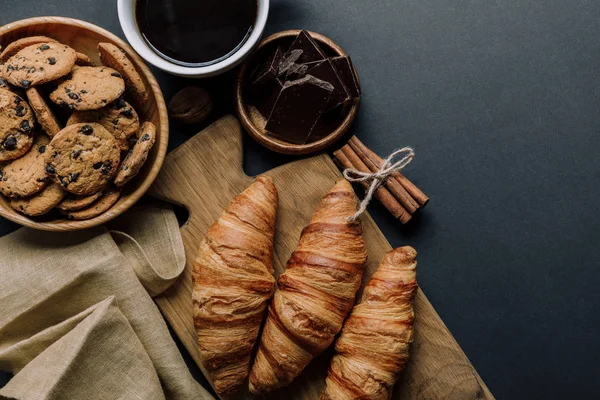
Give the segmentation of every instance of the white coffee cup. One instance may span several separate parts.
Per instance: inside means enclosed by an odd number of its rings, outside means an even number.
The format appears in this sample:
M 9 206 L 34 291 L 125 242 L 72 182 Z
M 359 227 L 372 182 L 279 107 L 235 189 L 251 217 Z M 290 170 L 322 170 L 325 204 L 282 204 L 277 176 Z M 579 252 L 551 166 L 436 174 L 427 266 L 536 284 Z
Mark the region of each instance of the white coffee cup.
M 137 53 L 149 63 L 169 73 L 183 77 L 196 78 L 211 77 L 225 72 L 237 66 L 257 45 L 263 33 L 267 19 L 269 10 L 269 0 L 257 0 L 258 4 L 257 17 L 251 33 L 243 45 L 227 58 L 214 64 L 198 67 L 188 67 L 176 64 L 165 59 L 153 51 L 140 32 L 136 21 L 135 8 L 136 0 L 118 0 L 117 5 L 120 24 L 125 35 L 131 46 L 135 49 Z

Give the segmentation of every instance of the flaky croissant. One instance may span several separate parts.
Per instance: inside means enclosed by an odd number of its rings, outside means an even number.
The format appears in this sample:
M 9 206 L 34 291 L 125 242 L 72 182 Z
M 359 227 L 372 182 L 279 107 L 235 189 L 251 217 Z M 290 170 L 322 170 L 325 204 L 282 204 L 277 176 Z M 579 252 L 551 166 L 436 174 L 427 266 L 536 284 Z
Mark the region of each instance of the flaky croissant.
M 416 280 L 416 250 L 407 246 L 390 251 L 385 255 L 378 268 L 366 286 L 360 303 L 354 307 L 350 315 L 344 324 L 341 334 L 335 345 L 336 352 L 331 362 L 326 382 L 326 387 L 321 396 L 321 400 L 387 400 L 391 398 L 393 386 L 406 365 L 409 355 L 409 347 L 413 337 L 413 300 L 418 288 Z
M 194 322 L 198 337 L 198 346 L 202 362 L 209 374 L 216 392 L 222 397 L 229 397 L 243 385 L 248 375 L 251 354 L 257 338 L 268 300 L 275 289 L 275 280 L 273 276 L 273 242 L 278 194 L 271 177 L 259 176 L 253 184 L 232 200 L 216 222 L 210 227 L 201 245 L 193 270 L 193 306 Z
M 278 279 L 278 287 L 271 304 L 257 355 L 250 374 L 250 391 L 255 394 L 268 392 L 287 384 L 297 377 L 309 362 L 329 346 L 341 328 L 343 321 L 354 304 L 356 292 L 360 285 L 366 259 L 366 252 L 360 222 L 347 220 L 356 212 L 357 199 L 350 184 L 341 179 L 322 200 L 308 226 L 303 229 L 297 250 L 292 254 L 285 271 Z

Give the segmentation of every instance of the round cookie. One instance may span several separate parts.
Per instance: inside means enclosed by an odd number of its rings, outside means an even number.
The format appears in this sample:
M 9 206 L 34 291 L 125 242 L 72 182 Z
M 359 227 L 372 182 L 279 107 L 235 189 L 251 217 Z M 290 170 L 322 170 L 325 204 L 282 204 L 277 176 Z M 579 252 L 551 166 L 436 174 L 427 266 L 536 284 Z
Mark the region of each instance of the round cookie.
M 70 78 L 65 80 L 51 93 L 50 98 L 52 101 L 60 105 L 67 106 L 71 109 L 76 110 L 95 110 L 105 106 L 119 98 L 123 93 L 125 89 L 124 81 L 119 73 L 112 68 L 104 67 L 74 67 Z
M 65 45 L 54 42 L 31 45 L 21 50 L 9 59 L 3 66 L 3 76 L 6 81 L 13 85 L 26 89 L 32 86 L 48 82 L 57 79 L 66 75 L 71 71 L 75 64 L 76 54 L 75 50 Z
M 114 182 L 116 186 L 121 187 L 124 185 L 137 175 L 147 158 L 148 154 L 155 142 L 156 136 L 156 129 L 153 123 L 149 122 L 142 123 L 137 143 L 134 146 L 129 152 L 120 167 Z
M 33 114 L 29 106 L 21 97 L 6 89 L 0 89 L 0 162 L 14 159 L 19 157 L 26 153 L 33 143 L 33 139 L 32 135 L 35 121 Z
M 77 51 L 77 56 L 75 64 L 78 66 L 95 66 L 95 64 L 90 57 L 85 54 L 78 52 Z
M 21 213 L 30 216 L 39 216 L 45 214 L 61 202 L 65 195 L 65 193 L 58 184 L 52 183 L 45 188 L 40 192 L 30 197 L 11 200 L 9 204 L 12 208 Z
M 16 159 L 25 154 L 31 147 L 33 143 L 33 136 L 18 130 L 12 130 L 7 132 L 5 138 L 0 143 L 0 162 Z
M 118 200 L 120 196 L 120 192 L 114 189 L 110 189 L 98 200 L 89 207 L 81 210 L 69 212 L 62 212 L 71 220 L 85 220 L 89 219 L 94 218 L 104 213 L 110 209 Z
M 120 159 L 120 152 L 114 137 L 100 125 L 95 123 L 83 123 L 68 126 L 59 132 L 52 140 L 46 152 L 46 173 L 65 190 L 71 193 L 79 195 L 90 195 L 103 189 L 116 173 Z
M 44 154 L 50 141 L 48 137 L 44 135 L 38 135 L 30 151 L 23 156 L 7 164 L 0 169 L 0 192 L 10 198 L 31 196 L 44 188 L 50 180 L 45 173 L 45 158 Z
M 143 81 L 133 64 L 126 55 L 125 51 L 110 43 L 99 43 L 98 46 L 99 56 L 103 65 L 110 67 L 118 71 L 123 76 L 128 90 L 134 100 L 135 104 L 142 107 L 148 99 L 148 94 Z
M 32 36 L 19 39 L 11 43 L 4 49 L 0 55 L 0 63 L 4 63 L 21 50 L 27 47 L 37 44 L 55 42 L 57 41 L 49 37 L 41 36 Z
M 139 119 L 137 113 L 128 103 L 121 99 L 120 99 L 98 110 L 82 111 L 77 111 L 73 113 L 67 122 L 67 126 L 76 123 L 91 122 L 95 122 L 100 124 L 115 137 L 119 146 L 121 151 L 127 151 L 130 147 L 129 138 L 135 135 L 138 131 L 140 127 Z
M 0 89 L 0 142 L 4 141 L 10 133 L 16 130 L 26 134 L 31 134 L 33 131 L 35 121 L 33 112 L 27 103 L 21 97 L 10 91 L 5 89 Z
M 61 129 L 61 127 L 56 117 L 39 91 L 35 86 L 26 91 L 26 93 L 29 103 L 35 114 L 38 122 L 46 134 L 47 134 L 51 137 L 55 136 Z
M 87 196 L 82 196 L 70 195 L 65 198 L 61 203 L 56 206 L 57 209 L 64 211 L 74 211 L 82 209 L 87 207 L 96 201 L 104 193 L 98 192 Z

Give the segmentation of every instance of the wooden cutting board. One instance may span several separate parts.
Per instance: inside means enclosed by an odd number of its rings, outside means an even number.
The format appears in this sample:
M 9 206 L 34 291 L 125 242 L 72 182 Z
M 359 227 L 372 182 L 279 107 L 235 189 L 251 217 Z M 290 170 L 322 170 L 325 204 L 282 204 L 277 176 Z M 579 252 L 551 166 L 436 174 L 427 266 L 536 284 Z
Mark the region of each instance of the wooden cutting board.
M 242 171 L 242 135 L 240 125 L 234 116 L 226 116 L 192 138 L 168 155 L 160 174 L 150 192 L 153 196 L 187 207 L 190 217 L 181 230 L 187 258 L 186 269 L 180 279 L 162 296 L 155 300 L 165 317 L 198 365 L 204 371 L 198 356 L 192 316 L 192 299 L 191 272 L 198 246 L 209 226 L 214 222 L 231 199 L 247 187 L 254 180 Z M 423 293 L 419 290 L 415 302 L 415 336 L 409 365 L 404 377 L 395 389 L 394 399 L 493 399 L 492 395 Z M 327 154 L 287 164 L 267 172 L 274 180 L 279 192 L 279 204 L 276 229 L 274 267 L 278 275 L 282 272 L 289 257 L 295 249 L 302 229 L 306 225 L 320 200 L 342 175 Z M 332 353 L 331 349 L 308 365 L 304 372 L 290 385 L 271 394 L 268 399 L 319 399 Z M 361 217 L 368 250 L 368 263 L 363 282 L 369 279 L 384 254 L 392 248 L 370 216 L 365 214 Z M 239 398 L 251 398 L 246 394 L 241 394 Z

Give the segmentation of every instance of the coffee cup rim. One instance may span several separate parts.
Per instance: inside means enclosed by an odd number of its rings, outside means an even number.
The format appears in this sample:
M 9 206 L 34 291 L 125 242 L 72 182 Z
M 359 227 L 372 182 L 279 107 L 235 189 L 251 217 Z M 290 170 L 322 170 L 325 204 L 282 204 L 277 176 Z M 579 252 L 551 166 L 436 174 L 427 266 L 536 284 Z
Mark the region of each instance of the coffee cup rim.
M 257 0 L 257 17 L 256 22 L 250 35 L 243 45 L 236 51 L 225 59 L 214 64 L 198 67 L 188 67 L 173 63 L 165 59 L 154 52 L 142 36 L 137 24 L 135 14 L 135 4 L 137 0 L 118 0 L 117 5 L 118 15 L 121 27 L 129 43 L 144 60 L 156 67 L 168 73 L 184 77 L 208 77 L 217 75 L 225 72 L 235 67 L 256 47 L 262 36 L 267 20 L 270 4 L 270 0 Z

